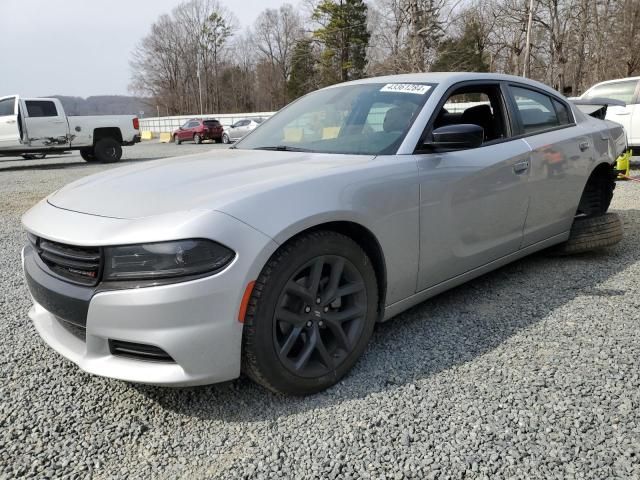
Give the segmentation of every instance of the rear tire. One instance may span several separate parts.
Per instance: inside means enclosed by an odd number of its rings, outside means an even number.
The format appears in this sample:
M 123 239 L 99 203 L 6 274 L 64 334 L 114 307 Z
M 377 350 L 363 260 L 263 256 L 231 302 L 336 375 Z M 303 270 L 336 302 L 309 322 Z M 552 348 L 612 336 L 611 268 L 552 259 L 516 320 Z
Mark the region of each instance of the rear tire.
M 243 371 L 256 382 L 275 392 L 298 395 L 306 395 L 321 391 L 335 384 L 352 368 L 367 346 L 377 319 L 378 293 L 375 273 L 370 260 L 360 246 L 350 238 L 332 231 L 317 231 L 300 236 L 281 247 L 271 258 L 255 282 L 245 318 L 242 355 Z
M 120 161 L 122 154 L 122 148 L 119 142 L 112 138 L 102 138 L 96 142 L 94 149 L 96 160 L 102 163 L 114 163 Z
M 623 237 L 623 228 L 621 219 L 616 213 L 608 213 L 598 216 L 581 218 L 579 217 L 575 219 L 571 229 L 569 240 L 558 247 L 558 253 L 562 255 L 566 255 L 582 253 L 600 249 L 612 246 L 620 242 Z
M 97 160 L 95 156 L 94 149 L 92 148 L 84 148 L 80 149 L 80 154 L 83 159 L 88 162 L 96 162 Z

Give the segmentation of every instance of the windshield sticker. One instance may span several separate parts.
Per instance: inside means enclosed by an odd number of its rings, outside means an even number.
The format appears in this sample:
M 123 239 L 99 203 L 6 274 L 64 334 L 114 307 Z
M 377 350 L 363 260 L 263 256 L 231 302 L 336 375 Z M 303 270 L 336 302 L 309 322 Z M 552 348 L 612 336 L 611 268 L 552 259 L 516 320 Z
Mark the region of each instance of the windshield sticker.
M 384 92 L 409 93 L 413 94 L 422 95 L 426 94 L 430 90 L 431 86 L 427 85 L 415 84 L 396 84 L 387 84 L 379 91 Z

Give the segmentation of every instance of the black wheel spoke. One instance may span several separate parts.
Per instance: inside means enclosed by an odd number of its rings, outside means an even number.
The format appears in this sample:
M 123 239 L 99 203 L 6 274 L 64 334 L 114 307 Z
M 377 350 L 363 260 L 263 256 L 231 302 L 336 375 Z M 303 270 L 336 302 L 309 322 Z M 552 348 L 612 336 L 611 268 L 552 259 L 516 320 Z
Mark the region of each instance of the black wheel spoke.
M 334 336 L 339 346 L 346 351 L 350 351 L 351 347 L 349 339 L 341 323 L 335 322 L 327 322 L 328 327 Z
M 291 280 L 286 284 L 285 290 L 290 294 L 300 299 L 309 304 L 315 302 L 315 297 L 305 288 L 303 286 L 292 280 Z
M 331 265 L 331 271 L 328 284 L 324 293 L 324 303 L 331 303 L 335 298 L 338 288 L 341 279 L 344 271 L 344 258 L 337 258 Z
M 315 348 L 322 360 L 325 366 L 330 369 L 333 369 L 334 360 L 332 356 L 328 351 L 318 331 L 316 334 L 316 341 Z
M 299 337 L 302 331 L 302 327 L 295 327 L 291 329 L 291 330 L 285 342 L 280 351 L 280 355 L 287 357 L 291 350 L 291 349 L 295 344 Z
M 338 289 L 336 296 L 336 298 L 340 298 L 358 293 L 364 290 L 364 284 L 359 282 L 354 282 L 343 286 Z
M 306 322 L 305 318 L 301 314 L 292 312 L 283 307 L 279 307 L 276 311 L 275 315 L 276 319 L 284 322 L 291 325 L 296 326 L 303 326 Z
M 303 369 L 307 364 L 312 354 L 316 347 L 317 335 L 312 334 L 305 345 L 303 349 L 298 357 L 295 362 L 295 369 L 299 371 Z
M 363 307 L 357 305 L 341 311 L 335 312 L 331 312 L 325 315 L 325 318 L 328 323 L 341 324 L 347 321 L 352 320 L 364 315 L 365 311 Z
M 308 289 L 310 293 L 314 298 L 314 302 L 317 296 L 322 276 L 322 273 L 325 262 L 324 257 L 318 257 L 315 262 L 311 268 L 310 277 L 309 276 L 310 283 Z

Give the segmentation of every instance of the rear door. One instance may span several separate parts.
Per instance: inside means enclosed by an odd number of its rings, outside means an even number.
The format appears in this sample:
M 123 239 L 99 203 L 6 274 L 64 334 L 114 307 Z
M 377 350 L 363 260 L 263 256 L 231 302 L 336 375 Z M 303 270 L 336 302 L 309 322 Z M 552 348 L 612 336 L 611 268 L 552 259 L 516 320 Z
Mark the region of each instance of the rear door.
M 591 165 L 594 159 L 594 149 L 588 132 L 576 124 L 571 109 L 565 100 L 548 92 L 527 85 L 511 84 L 509 88 L 512 108 L 517 125 L 519 135 L 531 148 L 529 189 L 530 202 L 524 230 L 523 248 L 568 231 L 576 214 L 577 206 Z
M 0 149 L 4 149 L 9 150 L 21 147 L 21 138 L 18 114 L 18 110 L 19 98 L 16 96 L 0 97 Z
M 69 147 L 69 132 L 67 120 L 64 112 L 53 100 L 43 99 L 26 99 L 21 101 L 21 111 L 25 117 L 24 120 L 29 138 L 29 146 L 32 148 L 65 147 Z

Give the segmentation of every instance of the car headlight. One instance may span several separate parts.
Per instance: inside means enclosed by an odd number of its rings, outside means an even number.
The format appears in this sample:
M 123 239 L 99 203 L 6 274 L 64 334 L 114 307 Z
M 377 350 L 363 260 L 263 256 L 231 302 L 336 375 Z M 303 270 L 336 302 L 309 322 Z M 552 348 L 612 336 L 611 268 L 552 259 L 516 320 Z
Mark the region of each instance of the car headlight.
M 224 246 L 210 240 L 202 239 L 185 240 L 110 247 L 105 248 L 105 261 L 103 277 L 104 281 L 148 280 L 181 277 L 213 273 L 226 267 L 235 257 L 235 252 Z

